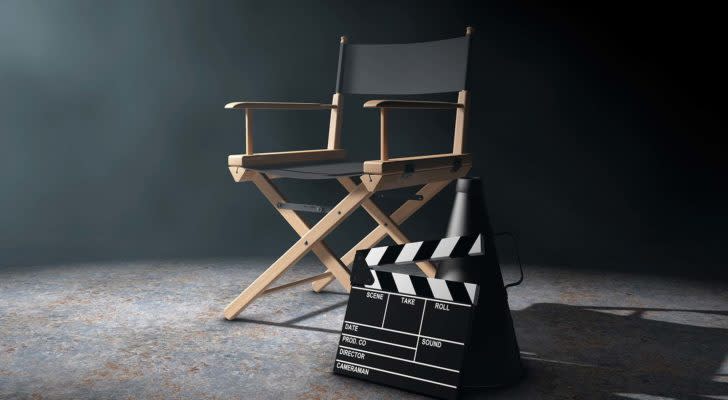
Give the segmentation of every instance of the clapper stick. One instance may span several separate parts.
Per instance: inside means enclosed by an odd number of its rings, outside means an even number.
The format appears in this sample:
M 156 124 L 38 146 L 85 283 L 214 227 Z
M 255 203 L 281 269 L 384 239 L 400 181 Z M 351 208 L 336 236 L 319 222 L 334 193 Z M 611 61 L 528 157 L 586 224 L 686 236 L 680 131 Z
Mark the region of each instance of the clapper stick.
M 482 234 L 465 236 L 444 238 L 439 240 L 422 241 L 390 246 L 384 246 L 356 251 L 353 271 L 351 280 L 361 284 L 371 284 L 372 277 L 367 267 L 372 267 L 393 264 L 405 264 L 423 261 L 432 261 L 469 256 L 484 255 L 484 244 L 482 238 Z

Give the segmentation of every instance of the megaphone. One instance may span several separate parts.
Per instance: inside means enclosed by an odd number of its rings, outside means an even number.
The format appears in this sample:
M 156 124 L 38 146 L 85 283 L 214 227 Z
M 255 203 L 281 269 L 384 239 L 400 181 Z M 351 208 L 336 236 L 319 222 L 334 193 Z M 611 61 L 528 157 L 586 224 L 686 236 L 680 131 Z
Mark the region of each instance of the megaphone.
M 443 260 L 438 267 L 436 278 L 473 283 L 480 285 L 479 298 L 472 326 L 470 348 L 466 353 L 462 375 L 461 387 L 466 390 L 510 385 L 520 380 L 524 373 L 503 280 L 494 243 L 494 234 L 489 221 L 480 178 L 466 177 L 457 180 L 455 198 L 449 222 L 446 237 L 461 236 L 483 233 L 485 253 L 480 256 Z

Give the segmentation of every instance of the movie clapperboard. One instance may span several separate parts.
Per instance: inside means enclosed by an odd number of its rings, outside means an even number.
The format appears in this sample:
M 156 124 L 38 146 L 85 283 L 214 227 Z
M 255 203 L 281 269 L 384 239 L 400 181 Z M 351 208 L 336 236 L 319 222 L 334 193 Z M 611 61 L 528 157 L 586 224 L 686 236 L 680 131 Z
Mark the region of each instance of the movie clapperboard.
M 482 235 L 474 235 L 360 250 L 356 254 L 351 280 L 352 286 L 334 365 L 335 373 L 379 383 L 438 398 L 453 399 L 457 397 L 464 355 L 469 342 L 471 321 L 478 298 L 478 285 L 471 283 L 458 282 L 369 269 L 374 266 L 479 255 L 483 255 L 484 247 Z

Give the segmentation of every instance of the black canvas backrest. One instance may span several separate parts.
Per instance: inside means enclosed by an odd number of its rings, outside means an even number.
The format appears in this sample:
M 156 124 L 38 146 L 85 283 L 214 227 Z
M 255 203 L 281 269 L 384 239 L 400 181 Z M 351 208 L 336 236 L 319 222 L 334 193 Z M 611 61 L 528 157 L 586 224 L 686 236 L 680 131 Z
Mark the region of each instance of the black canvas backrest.
M 470 35 L 457 38 L 427 42 L 403 44 L 341 44 L 336 92 L 356 94 L 371 94 L 398 95 L 455 92 L 467 89 L 468 56 L 470 44 Z

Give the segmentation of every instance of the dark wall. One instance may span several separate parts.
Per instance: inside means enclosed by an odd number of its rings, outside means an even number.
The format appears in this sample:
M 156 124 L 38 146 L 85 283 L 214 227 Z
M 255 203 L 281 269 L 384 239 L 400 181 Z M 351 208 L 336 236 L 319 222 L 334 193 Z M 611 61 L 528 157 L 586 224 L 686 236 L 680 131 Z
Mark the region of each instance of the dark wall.
M 0 265 L 100 259 L 280 254 L 296 237 L 254 187 L 232 182 L 226 167 L 226 155 L 243 150 L 242 114 L 221 108 L 232 100 L 329 101 L 334 87 L 339 35 L 346 34 L 352 42 L 386 43 L 430 40 L 461 35 L 467 23 L 475 26 L 471 149 L 478 159 L 473 173 L 484 177 L 494 229 L 519 232 L 525 262 L 650 269 L 685 268 L 704 272 L 717 271 L 726 259 L 720 246 L 725 239 L 725 163 L 717 145 L 721 111 L 708 97 L 721 69 L 712 61 L 718 39 L 709 10 L 631 9 L 615 5 L 608 9 L 555 8 L 533 3 L 401 2 L 364 2 L 28 1 L 0 1 Z M 258 112 L 254 125 L 257 151 L 313 148 L 325 145 L 328 116 L 325 112 Z M 449 149 L 453 116 L 447 112 L 404 111 L 393 116 L 391 146 L 396 156 Z M 343 143 L 356 157 L 378 157 L 377 113 L 359 109 L 365 97 L 347 97 Z M 413 239 L 432 238 L 444 232 L 452 192 L 446 192 L 403 227 Z M 283 189 L 294 201 L 330 203 L 345 193 L 333 182 L 282 182 Z M 360 211 L 331 242 L 341 252 L 374 225 Z

